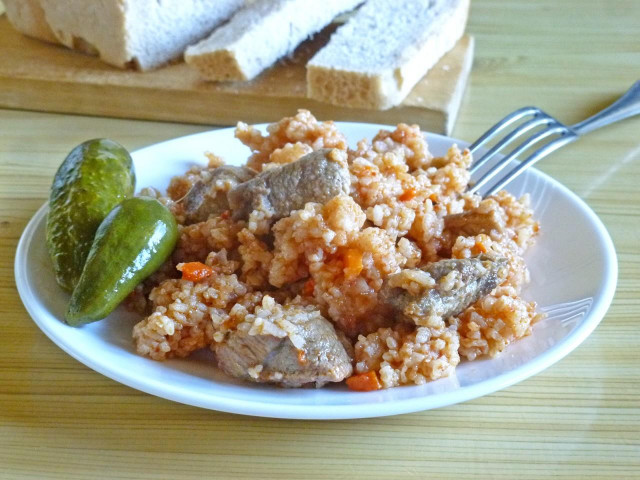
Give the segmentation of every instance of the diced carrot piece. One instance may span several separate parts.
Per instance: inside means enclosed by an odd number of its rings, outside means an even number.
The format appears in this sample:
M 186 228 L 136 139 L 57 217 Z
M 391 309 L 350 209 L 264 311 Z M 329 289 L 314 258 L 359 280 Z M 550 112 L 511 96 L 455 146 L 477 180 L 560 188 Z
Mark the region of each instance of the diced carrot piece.
M 353 248 L 347 248 L 343 255 L 344 267 L 344 273 L 347 278 L 354 278 L 359 275 L 363 268 L 363 257 L 362 253 L 359 249 Z
M 375 371 L 370 371 L 368 372 L 354 375 L 346 379 L 346 383 L 349 389 L 356 391 L 372 391 L 381 389 L 382 386 Z
M 232 317 L 223 322 L 223 326 L 228 329 L 231 330 L 235 329 L 237 326 L 241 321 L 238 317 Z
M 304 350 L 297 350 L 297 355 L 298 363 L 301 365 L 305 365 L 307 362 L 306 354 L 305 354 Z
M 487 252 L 487 249 L 484 243 L 478 242 L 477 241 L 472 249 L 472 254 L 476 255 Z
M 406 190 L 398 197 L 400 201 L 404 201 L 402 202 L 408 201 L 416 197 L 416 193 L 415 189 L 411 188 L 409 188 Z
M 220 215 L 220 216 L 222 219 L 226 219 L 230 218 L 231 214 L 231 211 L 229 210 L 224 210 Z
M 315 289 L 315 283 L 314 281 L 311 277 L 310 279 L 306 281 L 303 287 L 302 291 L 305 296 L 309 296 L 313 295 L 314 287 Z
M 177 265 L 177 269 L 182 272 L 182 279 L 194 282 L 198 282 L 205 279 L 213 274 L 213 270 L 211 267 L 200 262 L 189 262 L 187 263 L 181 263 Z

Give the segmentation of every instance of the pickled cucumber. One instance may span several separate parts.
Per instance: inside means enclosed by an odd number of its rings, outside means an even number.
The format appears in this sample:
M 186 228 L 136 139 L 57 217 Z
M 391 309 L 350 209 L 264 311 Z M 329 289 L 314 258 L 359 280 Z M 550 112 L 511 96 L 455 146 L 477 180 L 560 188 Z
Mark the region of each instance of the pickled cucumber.
M 143 280 L 160 267 L 173 251 L 178 238 L 178 227 L 175 219 L 169 210 L 156 199 L 148 197 L 136 197 L 125 200 L 111 211 L 98 228 L 81 276 L 71 298 L 66 317 L 68 325 L 77 326 L 104 318 L 115 309 L 122 300 Z
M 72 292 L 79 279 L 97 228 L 110 211 L 123 200 L 133 194 L 135 185 L 135 173 L 131 157 L 125 148 L 113 141 L 106 139 L 95 139 L 84 142 L 73 149 L 60 166 L 54 178 L 49 201 L 49 211 L 47 221 L 47 246 L 53 264 L 57 282 L 63 289 Z

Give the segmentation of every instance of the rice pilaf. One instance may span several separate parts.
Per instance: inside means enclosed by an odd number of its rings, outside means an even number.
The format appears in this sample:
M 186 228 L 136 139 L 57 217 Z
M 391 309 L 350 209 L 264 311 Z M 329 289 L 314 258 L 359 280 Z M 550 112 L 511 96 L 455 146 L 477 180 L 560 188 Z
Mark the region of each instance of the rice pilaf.
M 212 154 L 208 167 L 195 167 L 171 181 L 166 197 L 149 190 L 172 210 L 180 226 L 180 240 L 171 258 L 163 268 L 136 288 L 128 304 L 147 316 L 132 330 L 138 353 L 157 360 L 187 356 L 198 348 L 222 346 L 232 335 L 266 335 L 288 339 L 295 346 L 305 341 L 298 335 L 299 323 L 320 316 L 332 323 L 352 361 L 354 375 L 374 373 L 383 388 L 422 383 L 450 375 L 461 360 L 471 361 L 483 355 L 495 356 L 515 340 L 530 334 L 532 325 L 541 318 L 534 304 L 519 297 L 530 276 L 522 255 L 534 240 L 540 227 L 533 218 L 527 195 L 518 199 L 504 191 L 486 199 L 465 192 L 470 176 L 471 154 L 453 145 L 443 157 L 433 157 L 420 128 L 400 123 L 394 131 L 380 131 L 372 140 L 361 140 L 353 151 L 333 122 L 318 122 L 309 111 L 303 110 L 270 126 L 266 135 L 240 122 L 235 136 L 252 150 L 246 165 L 261 173 L 292 163 L 318 149 L 336 149 L 334 156 L 343 158 L 350 177 L 350 189 L 323 203 L 308 202 L 282 218 L 273 218 L 267 209 L 256 209 L 245 219 L 235 219 L 231 210 L 209 216 L 205 221 L 187 224 L 182 199 L 198 181 L 206 181 L 224 161 Z M 385 282 L 414 294 L 434 287 L 454 289 L 461 280 L 453 273 L 436 281 L 420 268 L 443 259 L 470 259 L 480 255 L 499 256 L 508 262 L 498 275 L 499 285 L 459 313 L 445 318 L 436 315 L 413 322 L 401 321 L 381 305 L 381 291 Z M 213 272 L 201 281 L 183 279 L 176 267 L 183 262 L 201 262 Z M 248 376 L 258 379 L 264 364 L 250 365 Z M 233 181 L 214 185 L 223 194 L 236 186 Z

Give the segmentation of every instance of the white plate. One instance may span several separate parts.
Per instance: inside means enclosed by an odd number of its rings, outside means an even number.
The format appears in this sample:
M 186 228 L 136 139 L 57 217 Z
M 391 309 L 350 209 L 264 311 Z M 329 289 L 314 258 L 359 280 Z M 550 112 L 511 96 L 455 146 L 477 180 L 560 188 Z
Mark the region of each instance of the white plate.
M 494 392 L 536 374 L 559 360 L 579 345 L 593 330 L 603 317 L 613 297 L 617 278 L 617 260 L 612 242 L 603 224 L 586 204 L 565 187 L 539 171 L 530 169 L 507 188 L 516 195 L 530 191 L 535 214 L 541 224 L 541 234 L 527 256 L 532 278 L 522 295 L 543 307 L 586 299 L 578 309 L 568 308 L 561 317 L 546 320 L 534 326 L 532 335 L 509 346 L 498 358 L 460 363 L 453 376 L 420 386 L 404 387 L 365 393 L 350 392 L 343 385 L 314 389 L 288 389 L 243 383 L 229 378 L 217 370 L 208 351 L 202 351 L 187 359 L 175 359 L 160 363 L 135 354 L 130 331 L 138 318 L 120 308 L 105 320 L 79 328 L 69 327 L 62 321 L 69 297 L 56 285 L 45 245 L 46 204 L 34 215 L 20 238 L 15 261 L 15 279 L 22 301 L 35 322 L 46 335 L 71 356 L 98 372 L 133 388 L 175 401 L 206 408 L 242 414 L 272 417 L 307 419 L 335 419 L 386 416 L 435 408 L 460 402 Z M 202 152 L 211 151 L 222 156 L 228 163 L 241 164 L 250 152 L 233 137 L 233 129 L 224 129 L 175 139 L 142 149 L 133 154 L 138 181 L 138 189 L 145 186 L 166 187 L 171 176 L 183 173 L 191 164 L 207 162 Z M 352 145 L 361 138 L 372 138 L 382 126 L 356 123 L 337 123 Z M 441 156 L 455 140 L 428 133 L 429 149 Z

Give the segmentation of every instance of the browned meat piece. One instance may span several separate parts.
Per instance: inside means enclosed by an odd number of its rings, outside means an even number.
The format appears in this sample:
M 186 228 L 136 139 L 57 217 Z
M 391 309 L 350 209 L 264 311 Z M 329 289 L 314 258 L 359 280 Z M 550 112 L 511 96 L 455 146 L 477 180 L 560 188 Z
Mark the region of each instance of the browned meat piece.
M 495 209 L 485 213 L 474 210 L 459 214 L 449 215 L 444 218 L 445 229 L 454 235 L 473 236 L 480 234 L 489 234 L 493 230 L 500 232 L 504 231 L 505 223 L 504 218 Z
M 225 165 L 214 169 L 211 173 L 211 177 L 207 182 L 201 181 L 196 182 L 187 194 L 181 201 L 184 207 L 185 223 L 190 224 L 205 221 L 212 215 L 219 214 L 229 209 L 229 204 L 227 198 L 227 192 L 233 187 L 252 178 L 256 172 L 246 167 L 238 167 Z
M 246 331 L 237 330 L 231 333 L 225 341 L 214 346 L 219 367 L 226 373 L 231 376 L 262 383 L 273 383 L 286 387 L 297 387 L 313 383 L 318 387 L 328 382 L 340 382 L 352 374 L 351 360 L 330 322 L 318 314 L 296 323 L 295 315 L 289 318 L 296 328 L 294 335 L 298 344 L 303 339 L 302 345 L 298 348 L 293 344 L 292 335 L 280 337 L 269 334 L 261 334 L 251 335 Z
M 344 152 L 333 149 L 322 149 L 310 153 L 291 163 L 264 171 L 252 179 L 233 188 L 228 195 L 229 202 L 235 220 L 248 218 L 253 210 L 262 210 L 270 218 L 274 220 L 287 216 L 292 211 L 303 208 L 307 202 L 324 203 L 338 195 L 349 193 L 350 177 Z
M 385 281 L 381 293 L 382 302 L 388 306 L 395 312 L 419 325 L 428 325 L 432 317 L 445 318 L 459 314 L 482 297 L 488 294 L 499 284 L 500 270 L 507 266 L 507 260 L 503 258 L 494 258 L 483 255 L 478 257 L 465 259 L 449 259 L 431 263 L 421 269 L 408 269 L 391 276 Z

